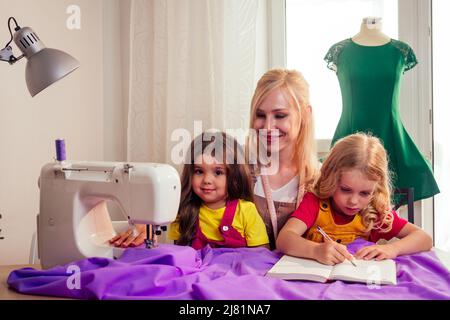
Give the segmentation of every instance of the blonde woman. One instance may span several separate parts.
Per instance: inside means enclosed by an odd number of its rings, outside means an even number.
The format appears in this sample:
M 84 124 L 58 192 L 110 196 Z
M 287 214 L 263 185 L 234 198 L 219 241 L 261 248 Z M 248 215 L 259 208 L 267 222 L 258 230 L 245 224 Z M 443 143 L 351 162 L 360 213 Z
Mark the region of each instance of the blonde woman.
M 269 237 L 271 250 L 275 248 L 275 240 L 279 231 L 292 213 L 298 206 L 302 200 L 304 193 L 311 188 L 317 175 L 318 162 L 315 147 L 312 111 L 309 98 L 309 86 L 301 73 L 295 70 L 273 69 L 265 73 L 258 82 L 251 103 L 250 127 L 255 135 L 251 135 L 247 145 L 247 160 L 253 165 L 254 187 L 254 200 L 258 210 L 265 223 Z M 256 145 L 264 149 L 261 153 Z M 260 155 L 267 155 L 267 159 L 263 159 Z
M 354 254 L 356 259 L 372 259 L 381 260 L 432 249 L 432 238 L 418 227 L 399 217 L 395 211 L 391 210 L 390 181 L 386 151 L 378 138 L 369 135 L 357 133 L 343 138 L 336 143 L 322 166 L 320 176 L 315 185 L 313 193 L 307 193 L 299 207 L 292 215 L 281 231 L 277 241 L 277 248 L 287 254 L 300 257 L 311 258 L 325 264 L 331 265 L 353 258 L 348 252 L 345 245 L 360 237 L 375 243 L 380 239 L 389 240 L 394 237 L 401 239 L 382 245 L 373 245 L 362 248 Z M 325 240 L 318 228 L 322 229 L 333 241 Z
M 254 199 L 257 209 L 264 221 L 269 238 L 271 250 L 275 248 L 275 240 L 279 231 L 292 213 L 299 205 L 306 191 L 311 189 L 318 172 L 317 168 L 318 164 L 315 145 L 312 110 L 309 98 L 309 86 L 301 73 L 295 70 L 273 69 L 265 73 L 259 80 L 251 102 L 250 121 L 250 127 L 255 134 L 251 135 L 246 147 L 247 161 L 252 166 Z M 111 241 L 114 245 L 125 247 L 139 245 L 144 241 L 144 235 L 142 231 L 139 236 L 132 236 L 130 230 L 115 237 Z M 277 170 L 265 170 L 268 163 L 265 156 L 263 160 L 259 155 L 268 155 L 272 162 L 269 167 Z M 257 146 L 262 146 L 265 150 L 260 151 Z

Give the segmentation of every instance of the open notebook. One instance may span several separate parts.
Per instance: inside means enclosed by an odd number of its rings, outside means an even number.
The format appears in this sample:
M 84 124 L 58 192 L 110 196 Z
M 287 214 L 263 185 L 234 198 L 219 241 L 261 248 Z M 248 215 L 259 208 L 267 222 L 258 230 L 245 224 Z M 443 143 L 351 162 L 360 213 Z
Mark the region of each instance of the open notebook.
M 314 260 L 294 257 L 285 255 L 267 272 L 266 276 L 288 280 L 306 280 L 320 282 L 325 282 L 331 280 L 340 280 L 352 282 L 358 282 L 376 285 L 388 284 L 397 285 L 396 268 L 395 261 L 390 259 L 380 261 L 370 260 L 354 260 L 356 267 L 346 260 L 342 263 L 332 266 L 322 264 Z

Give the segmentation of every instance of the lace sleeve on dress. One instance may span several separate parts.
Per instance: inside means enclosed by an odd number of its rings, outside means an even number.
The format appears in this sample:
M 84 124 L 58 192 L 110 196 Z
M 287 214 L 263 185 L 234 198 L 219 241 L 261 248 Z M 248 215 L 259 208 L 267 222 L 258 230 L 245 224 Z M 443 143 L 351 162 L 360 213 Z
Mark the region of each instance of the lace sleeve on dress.
M 415 67 L 418 63 L 414 51 L 411 49 L 413 48 L 409 48 L 407 55 L 405 59 L 405 67 L 404 72 L 405 72 Z
M 328 51 L 324 58 L 324 59 L 327 63 L 327 67 L 331 70 L 335 71 L 337 73 L 338 60 L 340 53 L 341 53 L 343 48 L 347 45 L 350 40 L 351 39 L 347 39 L 333 45 Z
M 413 50 L 409 45 L 401 41 L 397 41 L 399 40 L 393 42 L 394 46 L 401 52 L 404 58 L 404 68 L 403 73 L 415 67 L 418 63 L 417 59 Z

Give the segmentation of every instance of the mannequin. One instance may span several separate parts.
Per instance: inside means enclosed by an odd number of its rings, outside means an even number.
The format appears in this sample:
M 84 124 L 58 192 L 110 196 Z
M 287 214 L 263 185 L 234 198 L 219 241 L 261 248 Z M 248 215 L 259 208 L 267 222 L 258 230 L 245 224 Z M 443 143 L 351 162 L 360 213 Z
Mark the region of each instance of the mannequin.
M 428 198 L 440 192 L 433 175 L 432 168 L 415 144 L 402 124 L 399 112 L 399 96 L 400 82 L 405 72 L 413 68 L 418 63 L 413 49 L 406 43 L 389 37 L 382 33 L 382 19 L 377 17 L 367 17 L 362 20 L 360 32 L 352 38 L 348 38 L 332 45 L 325 57 L 327 67 L 336 72 L 341 90 L 342 102 L 342 112 L 332 140 L 332 144 L 341 138 L 356 132 L 369 132 L 382 140 L 390 160 L 389 166 L 393 176 L 393 187 L 399 189 L 414 188 L 414 201 Z
M 365 17 L 362 21 L 359 33 L 352 37 L 352 41 L 358 44 L 366 46 L 378 46 L 386 44 L 390 42 L 391 38 L 386 35 L 382 32 L 382 17 Z

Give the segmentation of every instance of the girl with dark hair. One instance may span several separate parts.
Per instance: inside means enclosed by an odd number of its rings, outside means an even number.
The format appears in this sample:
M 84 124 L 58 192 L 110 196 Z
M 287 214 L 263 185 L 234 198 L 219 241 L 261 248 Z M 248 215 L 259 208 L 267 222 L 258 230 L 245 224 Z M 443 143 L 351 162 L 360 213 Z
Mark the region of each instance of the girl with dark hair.
M 264 223 L 253 202 L 252 182 L 250 173 L 245 161 L 243 149 L 234 138 L 222 132 L 205 132 L 194 139 L 191 143 L 181 178 L 181 197 L 179 211 L 176 219 L 170 226 L 168 237 L 180 245 L 189 245 L 196 249 L 200 249 L 207 245 L 214 247 L 228 247 L 232 248 L 245 247 L 268 246 L 269 241 Z

